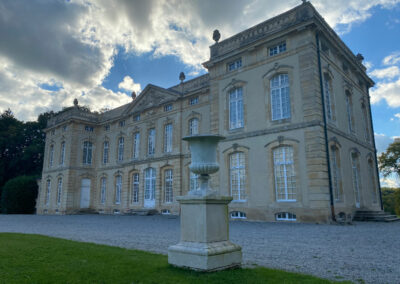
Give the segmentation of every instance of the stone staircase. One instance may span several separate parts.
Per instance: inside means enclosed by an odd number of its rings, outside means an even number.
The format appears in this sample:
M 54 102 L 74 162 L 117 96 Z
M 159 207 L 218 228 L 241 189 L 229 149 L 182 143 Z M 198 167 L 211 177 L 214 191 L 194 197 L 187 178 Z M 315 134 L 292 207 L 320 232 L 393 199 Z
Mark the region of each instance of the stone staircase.
M 392 214 L 382 211 L 366 211 L 360 210 L 355 212 L 353 219 L 353 221 L 364 221 L 385 222 L 389 222 L 400 221 L 400 217 L 399 219 L 396 215 L 390 215 Z
M 132 209 L 124 213 L 126 215 L 133 215 L 146 216 L 159 214 L 157 210 L 153 209 Z

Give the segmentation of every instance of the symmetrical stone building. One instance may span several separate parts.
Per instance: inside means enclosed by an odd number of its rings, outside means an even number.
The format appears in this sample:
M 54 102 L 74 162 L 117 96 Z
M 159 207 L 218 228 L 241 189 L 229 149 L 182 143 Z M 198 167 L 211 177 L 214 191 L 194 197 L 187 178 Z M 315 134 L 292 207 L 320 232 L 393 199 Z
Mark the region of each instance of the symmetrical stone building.
M 76 104 L 50 119 L 46 132 L 45 160 L 37 209 L 37 214 L 71 214 L 87 208 L 100 213 L 124 214 L 143 209 L 153 209 L 166 214 L 179 214 L 179 205 L 175 198 L 198 186 L 197 177 L 189 172 L 190 154 L 187 144 L 181 137 L 206 133 L 220 134 L 227 138 L 218 145 L 220 171 L 211 178 L 212 186 L 225 195 L 230 195 L 234 198 L 229 206 L 232 218 L 246 218 L 250 220 L 318 222 L 328 222 L 335 218 L 350 218 L 358 209 L 381 210 L 381 201 L 368 89 L 375 84 L 366 74 L 361 55 L 355 56 L 309 2 L 305 2 L 301 5 L 238 34 L 219 42 L 219 32 L 214 33 L 215 44 L 210 47 L 210 59 L 203 64 L 209 73 L 167 89 L 149 84 L 131 103 L 103 113 L 93 113 Z

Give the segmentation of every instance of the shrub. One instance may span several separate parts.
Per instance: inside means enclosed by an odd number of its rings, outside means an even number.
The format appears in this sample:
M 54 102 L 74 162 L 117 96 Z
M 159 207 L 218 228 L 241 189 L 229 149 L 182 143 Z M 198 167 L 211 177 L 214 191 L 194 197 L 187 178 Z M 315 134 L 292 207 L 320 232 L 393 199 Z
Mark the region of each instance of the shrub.
M 10 180 L 3 186 L 2 191 L 1 202 L 1 207 L 2 213 L 9 214 L 31 214 L 35 212 L 35 208 L 36 200 L 38 192 L 38 188 L 35 176 L 20 176 Z
M 400 215 L 400 189 L 392 188 L 382 188 L 382 198 L 384 209 L 387 212 L 394 214 Z

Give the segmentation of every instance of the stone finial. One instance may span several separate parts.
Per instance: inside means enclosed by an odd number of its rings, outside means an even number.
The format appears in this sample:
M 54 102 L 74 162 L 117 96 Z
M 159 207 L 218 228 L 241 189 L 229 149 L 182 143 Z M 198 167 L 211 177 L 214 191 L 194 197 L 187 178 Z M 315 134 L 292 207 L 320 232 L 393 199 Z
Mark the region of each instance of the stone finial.
M 76 97 L 73 102 L 74 106 L 78 107 L 76 106 L 78 106 L 78 101 Z
M 131 96 L 133 101 L 134 100 L 135 100 L 137 96 L 135 91 L 132 91 Z
M 357 62 L 358 61 L 360 63 L 362 63 L 364 59 L 363 55 L 359 53 L 356 55 Z
M 219 30 L 215 29 L 217 30 L 214 30 L 213 35 L 213 39 L 217 44 L 221 36 Z
M 302 0 L 302 4 L 305 4 L 307 1 L 308 0 Z
M 185 75 L 184 72 L 181 72 L 179 76 L 179 80 L 180 80 L 182 84 L 185 79 Z

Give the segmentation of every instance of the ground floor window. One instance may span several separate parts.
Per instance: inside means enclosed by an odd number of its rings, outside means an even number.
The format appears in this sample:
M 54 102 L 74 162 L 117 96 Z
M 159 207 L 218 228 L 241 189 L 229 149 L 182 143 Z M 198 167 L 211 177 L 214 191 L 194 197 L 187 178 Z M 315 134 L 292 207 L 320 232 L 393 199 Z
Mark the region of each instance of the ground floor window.
M 275 215 L 277 221 L 296 221 L 296 214 L 295 214 L 288 212 L 280 212 Z
M 230 213 L 231 218 L 234 219 L 245 219 L 247 218 L 246 213 L 239 211 L 234 211 Z
M 101 178 L 101 193 L 100 198 L 101 204 L 105 204 L 106 194 L 106 183 L 107 179 L 105 178 Z
M 118 175 L 116 178 L 116 185 L 115 198 L 115 202 L 116 204 L 120 204 L 121 202 L 121 198 L 122 182 L 122 176 Z
M 132 177 L 132 203 L 138 203 L 139 201 L 139 184 L 140 186 L 139 179 L 139 173 L 134 173 Z
M 169 170 L 165 170 L 165 179 L 164 183 L 165 189 L 164 188 L 165 196 L 164 200 L 166 203 L 170 203 L 173 202 L 173 173 L 172 169 L 167 169 Z

